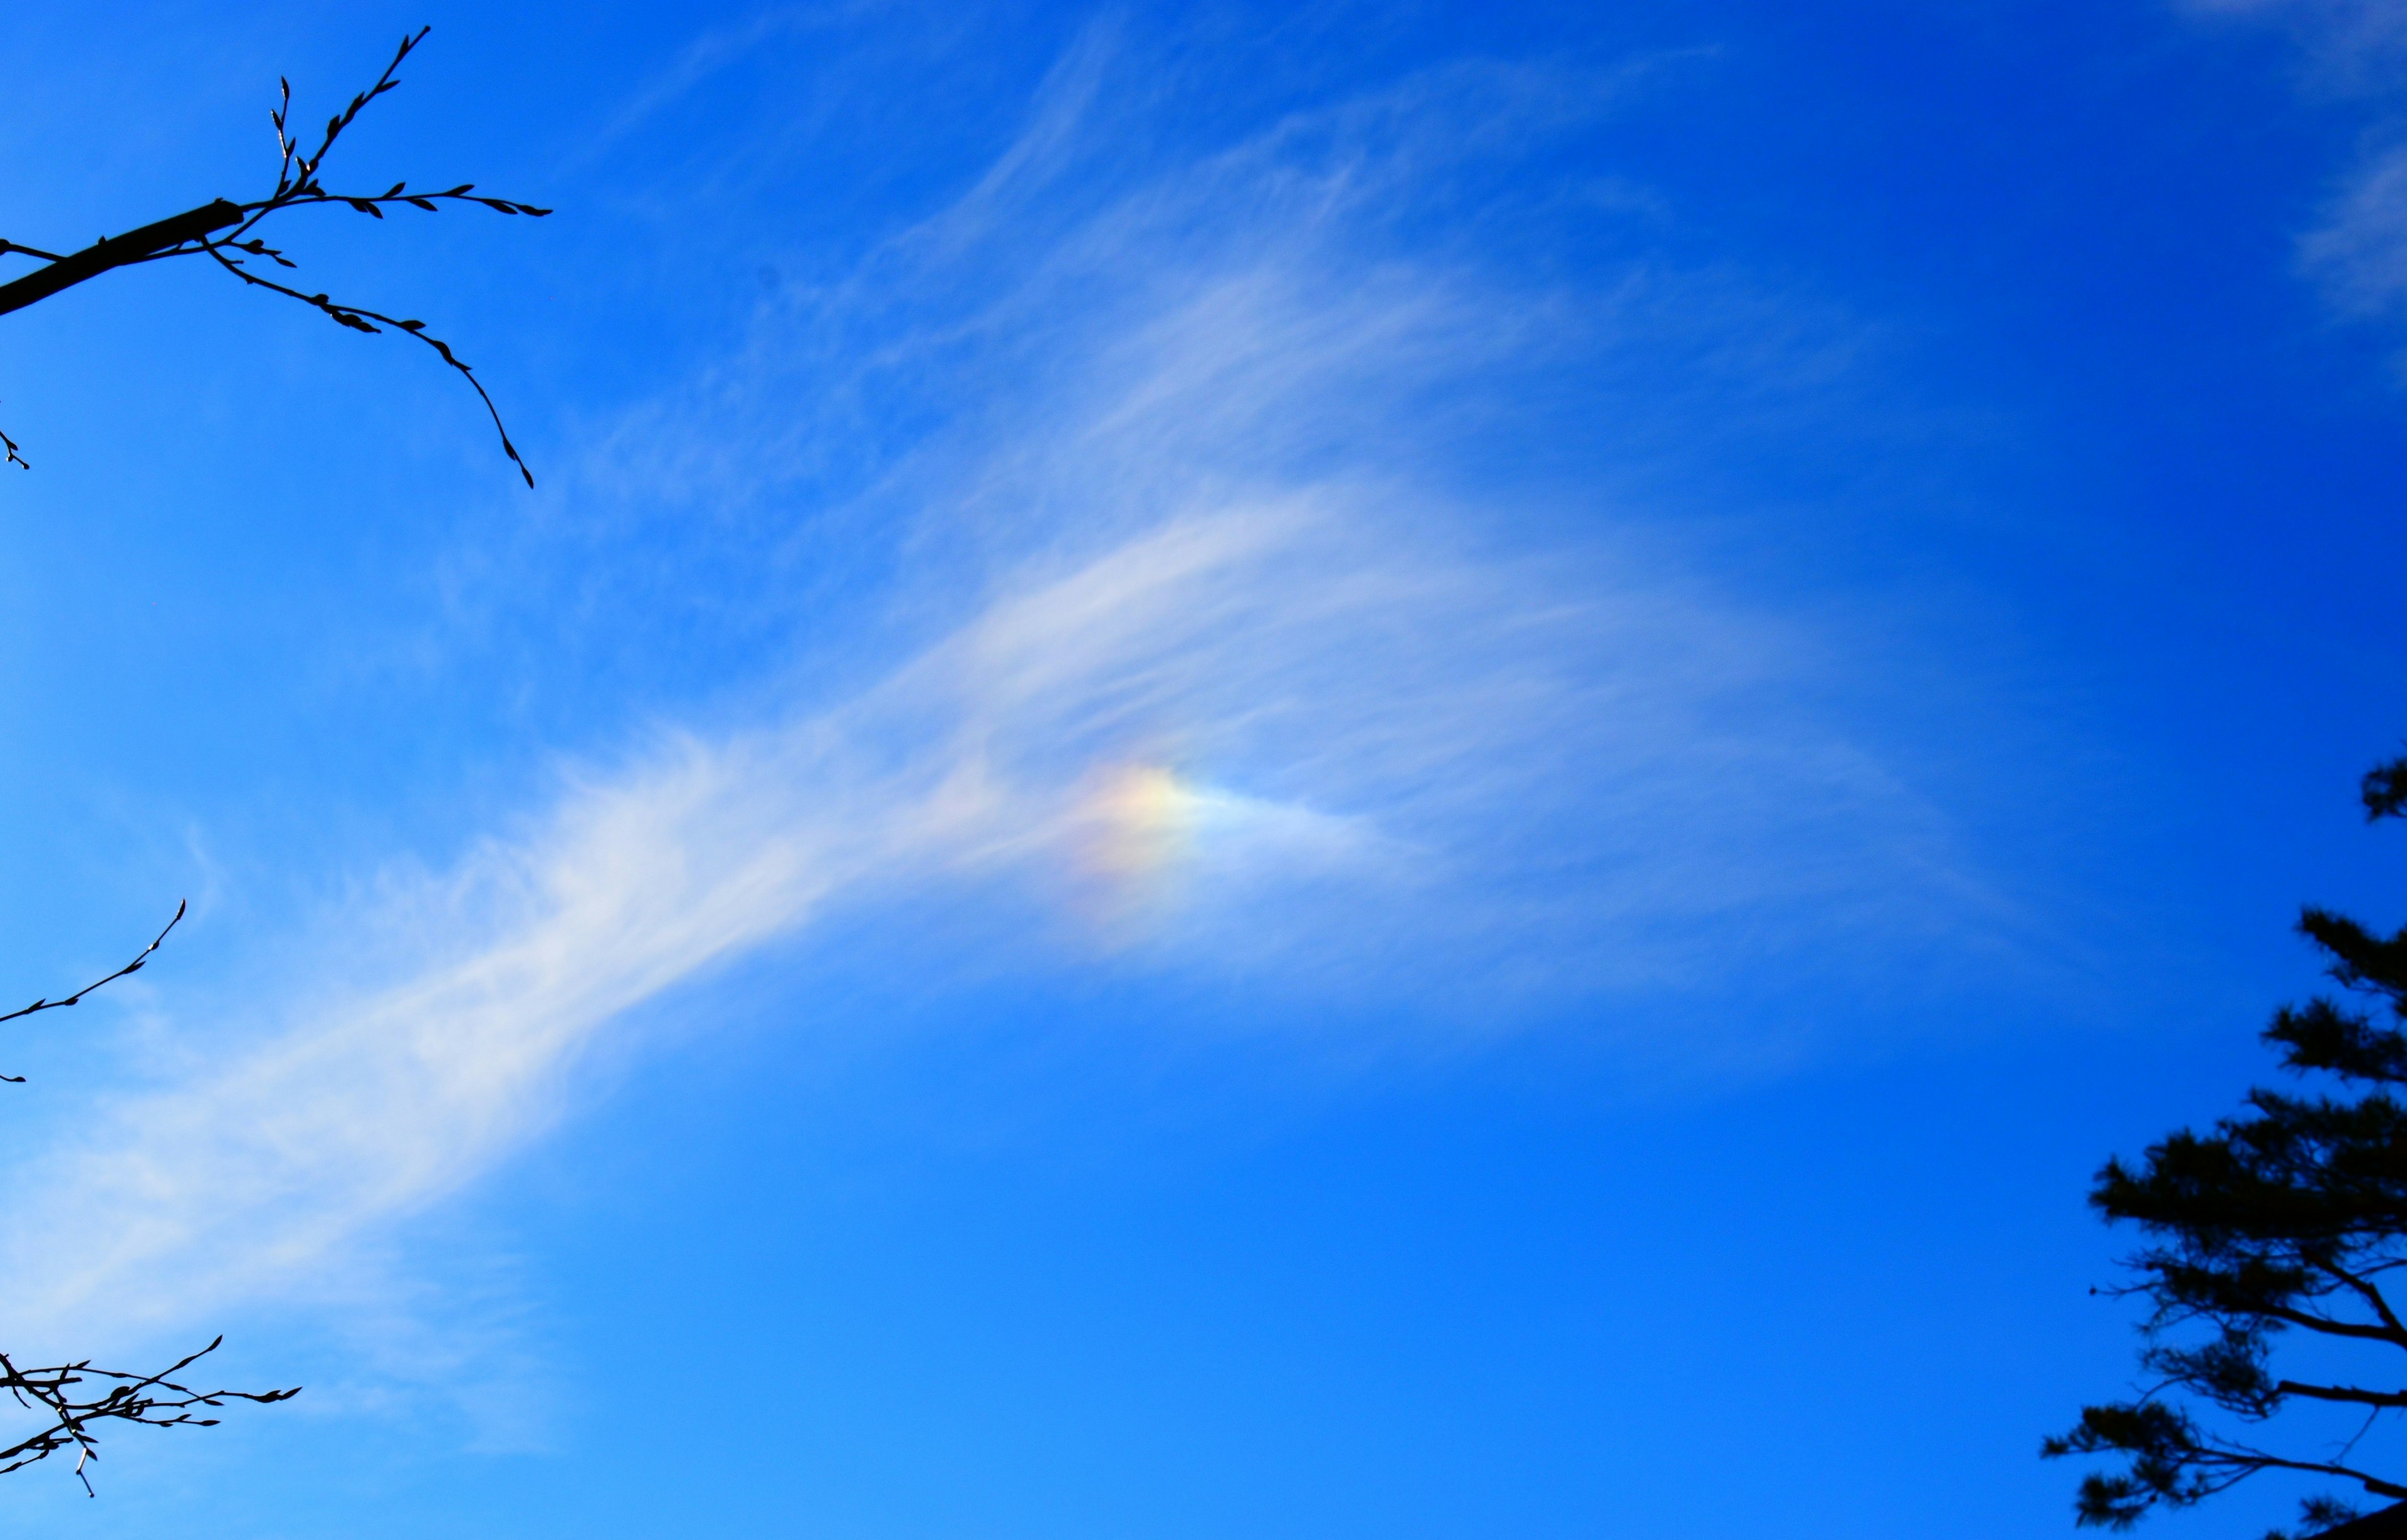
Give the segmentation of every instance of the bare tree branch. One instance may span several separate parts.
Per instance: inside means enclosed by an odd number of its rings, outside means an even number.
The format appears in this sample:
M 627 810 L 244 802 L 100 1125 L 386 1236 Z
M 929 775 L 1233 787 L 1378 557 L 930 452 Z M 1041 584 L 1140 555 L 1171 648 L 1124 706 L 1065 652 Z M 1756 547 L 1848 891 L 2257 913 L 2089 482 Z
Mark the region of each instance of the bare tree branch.
M 0 1475 L 14 1472 L 72 1447 L 78 1452 L 75 1471 L 90 1495 L 95 1495 L 84 1467 L 99 1454 L 92 1425 L 110 1421 L 153 1427 L 214 1426 L 219 1419 L 199 1415 L 201 1410 L 221 1408 L 229 1400 L 268 1405 L 298 1395 L 300 1387 L 259 1392 L 195 1390 L 174 1377 L 221 1346 L 222 1336 L 155 1375 L 139 1376 L 93 1368 L 88 1361 L 38 1368 L 21 1368 L 0 1352 L 0 1389 L 12 1396 L 20 1406 L 45 1411 L 50 1419 L 47 1427 L 0 1450 Z
M 0 1015 L 0 1022 L 14 1020 L 41 1011 L 77 1005 L 85 995 L 106 985 L 140 970 L 187 912 L 187 902 L 180 899 L 176 913 L 153 940 L 127 964 L 65 997 L 57 999 L 40 998 L 25 1007 Z M 0 1075 L 0 1081 L 22 1084 L 24 1077 Z
M 114 237 L 105 237 L 80 251 L 50 259 L 49 265 L 0 287 L 0 315 L 21 309 L 114 268 L 172 253 L 172 250 L 199 240 L 216 231 L 242 223 L 243 207 L 222 199 Z M 0 242 L 0 250 L 33 253 L 30 248 Z
M 30 1435 L 0 1448 L 0 1476 L 11 1473 L 73 1447 L 78 1453 L 75 1473 L 90 1495 L 94 1494 L 86 1466 L 99 1455 L 93 1425 L 113 1422 L 156 1427 L 213 1426 L 219 1419 L 200 1414 L 233 1401 L 267 1405 L 298 1395 L 301 1387 L 258 1392 L 195 1389 L 176 1377 L 222 1344 L 222 1335 L 156 1374 L 144 1375 L 93 1368 L 89 1360 L 35 1368 L 21 1367 L 6 1352 L 0 1352 L 0 1387 L 19 1406 L 47 1413 L 49 1424 Z M 155 938 L 124 966 L 59 1000 L 43 999 L 0 1017 L 2 1022 L 76 1004 L 95 990 L 140 970 L 186 915 L 188 905 L 180 900 L 175 914 Z M 22 1084 L 22 1077 L 0 1076 L 0 1079 Z
M 256 234 L 264 221 L 288 209 L 335 204 L 382 220 L 387 207 L 402 205 L 434 213 L 446 203 L 477 205 L 505 215 L 543 218 L 552 210 L 477 192 L 472 182 L 433 192 L 410 192 L 403 181 L 379 193 L 333 192 L 321 182 L 320 173 L 335 144 L 368 104 L 398 85 L 397 70 L 432 29 L 423 28 L 404 38 L 376 82 L 329 121 L 315 150 L 305 152 L 291 130 L 291 83 L 280 79 L 279 102 L 270 112 L 280 157 L 275 188 L 267 197 L 245 203 L 221 199 L 64 255 L 0 239 L 0 256 L 23 253 L 48 264 L 0 286 L 0 315 L 11 313 L 117 268 L 173 258 L 206 255 L 247 284 L 306 304 L 348 329 L 372 335 L 390 327 L 426 344 L 476 392 L 488 412 L 506 455 L 531 489 L 534 480 L 485 387 L 448 344 L 425 331 L 425 323 L 311 293 L 252 272 L 247 263 L 260 258 L 290 270 L 298 264 Z M 26 466 L 15 442 L 0 434 L 7 463 Z
M 370 102 L 396 87 L 398 69 L 429 33 L 424 27 L 404 38 L 376 81 L 329 120 L 314 149 L 305 150 L 292 131 L 291 83 L 279 80 L 279 99 L 270 114 L 279 155 L 274 190 L 249 203 L 221 198 L 66 253 L 0 239 L 0 258 L 24 256 L 44 264 L 0 286 L 0 316 L 16 312 L 116 269 L 173 258 L 204 256 L 248 285 L 306 304 L 348 329 L 372 335 L 390 329 L 416 338 L 467 381 L 486 408 L 506 454 L 530 488 L 534 479 L 483 383 L 446 342 L 429 334 L 423 322 L 310 292 L 253 269 L 256 263 L 292 271 L 297 264 L 258 234 L 264 221 L 292 208 L 335 203 L 380 221 L 393 205 L 437 213 L 445 204 L 474 204 L 505 215 L 542 218 L 550 210 L 475 191 L 473 183 L 420 192 L 398 181 L 382 192 L 345 192 L 327 188 L 320 176 L 331 151 Z M 0 1449 L 0 1476 L 74 1448 L 76 1476 L 93 1492 L 87 1467 L 99 1454 L 95 1428 L 109 1422 L 150 1427 L 209 1426 L 219 1419 L 204 1414 L 235 1401 L 268 1405 L 296 1396 L 299 1388 L 255 1391 L 199 1389 L 178 1377 L 221 1344 L 221 1337 L 156 1374 L 143 1375 L 93 1368 L 89 1360 L 27 1369 L 0 1352 L 0 1387 L 23 1409 L 43 1413 L 44 1427 Z M 75 1005 L 94 991 L 141 970 L 188 912 L 181 901 L 167 925 L 130 962 L 61 999 L 42 998 L 0 1017 L 1 1023 Z M 0 458 L 22 469 L 27 465 L 16 441 L 0 432 Z

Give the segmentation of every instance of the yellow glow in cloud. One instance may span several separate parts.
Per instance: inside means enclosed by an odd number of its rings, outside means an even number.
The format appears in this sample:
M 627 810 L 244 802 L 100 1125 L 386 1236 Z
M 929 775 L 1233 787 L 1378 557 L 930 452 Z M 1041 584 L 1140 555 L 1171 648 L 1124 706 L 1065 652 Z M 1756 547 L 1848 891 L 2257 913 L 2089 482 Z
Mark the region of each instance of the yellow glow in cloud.
M 1286 881 L 1311 877 L 1374 853 L 1377 839 L 1362 822 L 1211 786 L 1161 763 L 1125 763 L 1091 774 L 1073 802 L 1069 850 L 1075 873 L 1084 879 L 1086 916 L 1109 938 L 1127 943 L 1182 914 L 1226 905 L 1239 891 L 1259 894 Z
M 1090 830 L 1082 853 L 1084 863 L 1096 874 L 1128 883 L 1161 875 L 1189 853 L 1206 797 L 1166 766 L 1135 764 L 1118 766 L 1099 776 L 1092 790 L 1082 799 L 1080 821 Z

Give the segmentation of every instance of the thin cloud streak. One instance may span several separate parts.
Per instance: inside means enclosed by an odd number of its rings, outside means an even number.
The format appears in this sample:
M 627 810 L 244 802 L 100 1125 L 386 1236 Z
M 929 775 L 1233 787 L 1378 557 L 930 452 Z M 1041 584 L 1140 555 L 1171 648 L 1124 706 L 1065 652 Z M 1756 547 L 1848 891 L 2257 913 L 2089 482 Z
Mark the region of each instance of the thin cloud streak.
M 833 32 L 871 8 L 857 3 L 834 6 L 780 6 L 760 10 L 742 23 L 707 30 L 686 46 L 669 64 L 635 91 L 606 122 L 593 132 L 567 164 L 572 166 L 590 165 L 665 109 L 690 96 L 724 71 L 762 49 L 795 36 Z
M 2407 7 L 2395 0 L 2185 0 L 2184 8 L 2201 18 L 2221 17 L 2277 25 L 2294 37 L 2310 63 L 2310 94 L 2367 98 L 2391 121 L 2343 177 L 2316 225 L 2297 236 L 2296 251 L 2300 273 L 2317 285 L 2336 316 L 2353 321 L 2394 321 L 2407 307 L 2407 150 L 2382 140 L 2396 140 L 2397 100 L 2407 82 Z
M 2303 268 L 2322 282 L 2329 299 L 2343 314 L 2360 319 L 2390 319 L 2407 307 L 2407 150 L 2393 150 L 2377 156 L 2357 171 L 2323 224 L 2300 238 L 2299 249 Z
M 2407 8 L 2393 0 L 2179 0 L 2180 7 L 2200 17 L 2224 17 L 2272 23 L 2287 28 L 2306 45 L 2328 83 L 2353 90 L 2377 86 L 2407 42 Z

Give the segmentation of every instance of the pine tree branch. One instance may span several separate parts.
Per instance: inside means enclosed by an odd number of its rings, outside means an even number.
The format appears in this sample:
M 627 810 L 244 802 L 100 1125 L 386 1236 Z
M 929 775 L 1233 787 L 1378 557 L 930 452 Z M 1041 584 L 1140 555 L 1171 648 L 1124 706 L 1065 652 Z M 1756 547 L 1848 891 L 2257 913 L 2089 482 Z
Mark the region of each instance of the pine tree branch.
M 2377 766 L 2362 778 L 2359 795 L 2369 822 L 2387 817 L 2407 816 L 2407 756 Z
M 2312 1258 L 2314 1264 L 2339 1280 L 2364 1299 L 2380 1317 L 2394 1341 L 2407 1348 L 2407 1325 L 2402 1323 L 2378 1287 L 2371 1282 L 2370 1276 L 2354 1274 L 2326 1258 Z
M 2389 1300 L 2381 1276 L 2407 1265 L 2407 929 L 2388 934 L 2330 909 L 2307 906 L 2298 927 L 2322 952 L 2329 975 L 2356 1000 L 2322 995 L 2279 1010 L 2262 1035 L 2291 1073 L 2333 1077 L 2354 1088 L 2348 1094 L 2248 1091 L 2243 1114 L 2218 1119 L 2211 1131 L 2176 1130 L 2130 1163 L 2110 1159 L 2092 1186 L 2090 1203 L 2108 1221 L 2135 1223 L 2151 1237 L 2150 1248 L 2126 1261 L 2135 1281 L 2109 1293 L 2142 1293 L 2152 1301 L 2141 1362 L 2165 1380 L 2135 1400 L 2085 1407 L 2078 1426 L 2043 1443 L 2043 1455 L 2117 1455 L 2123 1467 L 2084 1476 L 2075 1498 L 2077 1522 L 2125 1530 L 2157 1507 L 2189 1507 L 2263 1470 L 2340 1478 L 2389 1500 L 2407 1501 L 2407 1480 L 2387 1479 L 2352 1462 L 2367 1430 L 2388 1413 L 2407 1411 L 2407 1390 L 2277 1377 L 2271 1365 L 2285 1328 L 2325 1338 L 2407 1348 L 2407 1317 Z M 2363 1410 L 2358 1434 L 2321 1459 L 2275 1454 L 2202 1427 L 2193 1414 L 2213 1411 L 2249 1426 L 2269 1424 L 2291 1399 Z M 2361 790 L 2369 818 L 2407 817 L 2407 758 L 2369 773 Z M 2329 1528 L 2342 1510 L 2322 1499 L 2308 1507 L 2309 1529 Z
M 2276 1469 L 2328 1476 L 2358 1482 L 2369 1492 L 2397 1500 L 2407 1500 L 2407 1487 L 2391 1482 L 2357 1468 L 2341 1463 L 2293 1460 L 2237 1446 L 2224 1446 L 2218 1450 L 2229 1449 L 2229 1461 L 2235 1466 L 2245 1465 L 2244 1475 L 2266 1469 Z
M 2283 1396 L 2295 1396 L 2332 1403 L 2342 1403 L 2383 1409 L 2407 1407 L 2407 1392 L 2369 1390 L 2352 1387 L 2314 1385 L 2283 1379 L 2274 1386 L 2275 1394 Z
M 2392 1325 L 2372 1325 L 2340 1320 L 2293 1307 L 2274 1305 L 2269 1303 L 2257 1306 L 2256 1313 L 2323 1334 L 2351 1339 L 2381 1341 L 2407 1348 L 2407 1330 Z

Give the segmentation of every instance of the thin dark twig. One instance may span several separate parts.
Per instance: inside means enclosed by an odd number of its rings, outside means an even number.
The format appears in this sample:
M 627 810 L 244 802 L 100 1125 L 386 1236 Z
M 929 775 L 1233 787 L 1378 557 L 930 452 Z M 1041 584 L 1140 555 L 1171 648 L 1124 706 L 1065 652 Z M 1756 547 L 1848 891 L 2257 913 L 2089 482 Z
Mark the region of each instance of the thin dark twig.
M 2357 1445 L 2375 1426 L 2385 1408 L 2376 1407 L 2369 1411 L 2365 1420 L 2355 1434 L 2344 1443 L 2333 1456 L 2334 1462 L 2343 1462 L 2349 1458 Z
M 40 998 L 27 1006 L 0 1015 L 0 1022 L 7 1022 L 42 1011 L 76 1005 L 86 995 L 106 985 L 140 970 L 187 912 L 188 901 L 179 900 L 176 913 L 153 940 L 127 964 L 65 997 L 57 999 Z M 0 1075 L 0 1082 L 23 1083 L 23 1077 Z
M 388 325 L 429 346 L 471 386 L 485 406 L 507 458 L 517 464 L 526 484 L 531 490 L 534 480 L 509 435 L 493 401 L 468 364 L 459 358 L 446 342 L 425 332 L 423 321 L 399 319 L 373 310 L 332 301 L 326 293 L 306 294 L 295 289 L 249 271 L 237 259 L 228 259 L 214 243 L 207 253 L 244 282 L 295 299 L 312 307 L 349 329 L 373 335 Z
M 187 913 L 188 901 L 179 901 L 178 910 L 159 934 L 128 963 L 68 996 L 53 1000 L 45 997 L 25 1007 L 0 1016 L 0 1023 L 11 1020 L 43 1010 L 75 1005 L 86 995 L 112 981 L 139 971 L 151 954 L 156 952 L 167 935 Z

